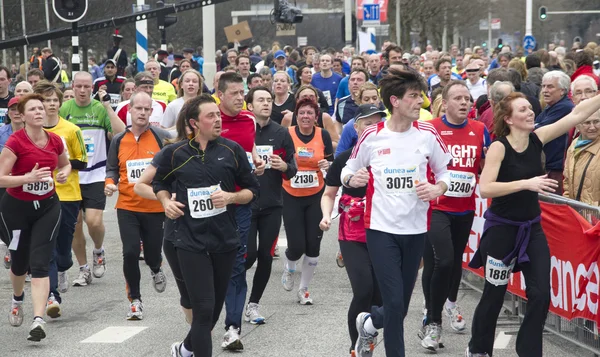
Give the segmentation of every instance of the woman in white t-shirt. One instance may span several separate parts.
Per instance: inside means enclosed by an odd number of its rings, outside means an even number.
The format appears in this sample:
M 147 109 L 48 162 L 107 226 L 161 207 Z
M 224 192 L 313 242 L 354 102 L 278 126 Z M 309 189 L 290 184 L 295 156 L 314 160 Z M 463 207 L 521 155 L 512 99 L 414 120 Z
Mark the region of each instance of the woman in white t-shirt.
M 162 128 L 175 131 L 175 124 L 177 120 L 177 117 L 184 103 L 188 100 L 202 94 L 203 81 L 202 77 L 198 71 L 190 69 L 180 75 L 179 82 L 178 98 L 169 104 L 166 109 L 161 124 Z

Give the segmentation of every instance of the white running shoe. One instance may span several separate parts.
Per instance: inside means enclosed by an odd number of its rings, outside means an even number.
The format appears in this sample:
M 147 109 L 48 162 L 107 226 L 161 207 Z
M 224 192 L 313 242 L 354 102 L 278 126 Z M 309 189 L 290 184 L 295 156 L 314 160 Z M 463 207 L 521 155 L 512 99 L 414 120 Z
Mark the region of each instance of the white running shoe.
M 22 309 L 23 301 L 15 301 L 11 298 L 11 306 L 8 318 L 9 320 L 10 325 L 14 327 L 18 327 L 22 325 L 24 317 L 23 308 Z
M 38 317 L 38 318 L 34 319 L 34 320 L 30 328 L 29 335 L 28 334 L 27 340 L 37 342 L 39 342 L 46 337 L 45 328 L 46 324 L 44 320 Z
M 31 282 L 32 277 L 31 274 L 27 273 L 29 274 L 26 274 L 25 282 Z
M 97 254 L 93 253 L 94 258 L 93 259 L 93 275 L 95 278 L 99 278 L 103 277 L 106 271 L 105 251 L 103 249 L 102 252 Z
M 61 308 L 59 303 L 56 299 L 53 293 L 51 293 L 49 298 L 47 302 L 46 313 L 49 317 L 53 318 L 57 318 L 61 316 Z
M 439 345 L 441 340 L 442 330 L 441 325 L 434 323 L 432 323 L 425 326 L 425 333 L 423 338 L 421 342 L 422 347 L 430 351 L 435 352 L 440 347 Z
M 287 262 L 288 261 L 284 262 L 284 268 L 282 276 L 282 284 L 285 290 L 288 291 L 292 291 L 294 284 L 294 274 L 295 270 L 289 270 L 287 267 Z
M 345 265 L 341 251 L 338 251 L 336 255 L 336 263 L 339 268 L 344 268 L 345 266 Z
M 260 325 L 265 323 L 265 319 L 259 312 L 259 305 L 255 303 L 248 303 L 245 314 L 245 321 L 250 323 L 254 325 Z
M 242 342 L 240 338 L 239 329 L 234 327 L 235 326 L 230 326 L 226 333 L 224 334 L 223 341 L 221 347 L 226 350 L 235 351 L 239 351 L 243 350 L 243 346 Z
M 299 292 L 297 293 L 298 297 L 298 302 L 302 305 L 313 305 L 313 301 L 307 288 L 303 288 L 297 291 Z
M 465 357 L 488 357 L 490 356 L 486 353 L 473 353 L 469 352 L 469 349 L 468 346 L 465 352 Z
M 183 346 L 183 341 L 181 342 L 176 342 L 171 345 L 171 356 L 174 357 L 182 357 L 181 348 L 182 344 Z
M 167 282 L 166 276 L 163 271 L 161 267 L 158 273 L 151 273 L 152 277 L 152 283 L 155 290 L 160 293 L 164 292 L 166 288 Z
M 58 272 L 58 291 L 61 293 L 65 293 L 68 291 L 69 287 L 68 279 L 68 275 L 66 271 L 62 272 Z
M 92 275 L 89 267 L 80 267 L 79 273 L 77 278 L 73 281 L 73 286 L 86 286 L 92 283 Z
M 450 319 L 450 324 L 452 329 L 457 332 L 463 332 L 466 327 L 466 322 L 462 316 L 459 307 L 455 304 L 454 308 L 448 308 L 447 304 L 444 304 L 444 309 L 446 314 Z
M 371 317 L 371 314 L 364 312 L 358 315 L 356 319 L 356 327 L 358 334 L 358 338 L 355 345 L 354 352 L 356 357 L 371 357 L 374 349 L 376 345 L 378 333 L 371 334 L 367 332 L 364 326 L 366 321 Z
M 143 306 L 141 301 L 137 299 L 134 299 L 130 304 L 130 308 L 128 313 L 127 314 L 127 320 L 142 320 L 143 318 Z

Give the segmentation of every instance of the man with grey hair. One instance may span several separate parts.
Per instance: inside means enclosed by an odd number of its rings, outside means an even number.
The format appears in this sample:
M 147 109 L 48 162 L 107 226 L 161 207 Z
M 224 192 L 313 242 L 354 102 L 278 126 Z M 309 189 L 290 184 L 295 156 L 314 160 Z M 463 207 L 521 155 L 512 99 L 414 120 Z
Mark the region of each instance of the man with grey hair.
M 594 78 L 590 76 L 586 75 L 581 75 L 572 82 L 570 87 L 572 95 L 573 104 L 578 105 L 582 101 L 592 98 L 598 94 L 598 87 L 596 82 Z
M 553 124 L 567 115 L 573 110 L 574 106 L 573 102 L 567 96 L 571 82 L 569 76 L 560 71 L 550 71 L 543 76 L 542 81 L 541 93 L 546 106 L 540 115 L 535 119 L 535 129 L 548 125 Z M 567 139 L 568 135 L 564 134 L 546 144 L 543 149 L 545 156 L 545 169 L 549 177 L 558 181 L 559 185 L 555 193 L 559 195 L 563 194 L 563 171 L 564 167 L 565 151 L 567 147 Z

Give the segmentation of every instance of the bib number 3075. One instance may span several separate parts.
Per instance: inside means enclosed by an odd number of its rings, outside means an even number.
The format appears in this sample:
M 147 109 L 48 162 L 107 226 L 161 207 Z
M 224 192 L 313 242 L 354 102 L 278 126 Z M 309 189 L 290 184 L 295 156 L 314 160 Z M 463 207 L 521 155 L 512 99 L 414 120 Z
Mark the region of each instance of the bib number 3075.
M 215 208 L 211 198 L 211 194 L 221 189 L 219 185 L 213 185 L 213 186 L 201 188 L 187 188 L 189 210 L 192 218 L 206 218 L 218 215 L 226 211 L 226 207 L 220 208 Z
M 414 166 L 411 167 L 385 168 L 382 173 L 383 182 L 385 189 L 386 195 L 399 195 L 412 194 L 416 193 L 416 185 L 418 184 L 419 176 L 419 168 Z

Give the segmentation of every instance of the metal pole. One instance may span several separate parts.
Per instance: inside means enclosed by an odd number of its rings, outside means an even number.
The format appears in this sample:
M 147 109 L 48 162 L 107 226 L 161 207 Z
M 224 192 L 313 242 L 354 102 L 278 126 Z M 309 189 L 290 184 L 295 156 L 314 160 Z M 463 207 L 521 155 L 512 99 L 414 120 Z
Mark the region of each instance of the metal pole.
M 528 36 L 528 35 L 532 35 L 532 15 L 533 17 L 532 11 L 533 13 L 532 6 L 532 0 L 526 0 L 526 24 L 525 35 Z
M 491 55 L 493 46 L 492 43 L 492 14 L 491 1 L 493 0 L 489 0 L 488 7 L 488 55 Z
M 5 27 L 4 6 L 4 0 L 0 0 L 0 20 L 1 34 L 1 38 L 4 42 L 5 38 Z M 7 66 L 7 58 L 6 49 L 3 49 L 2 54 L 2 61 L 3 65 Z
M 45 0 L 45 7 L 46 23 L 47 31 L 50 31 L 50 21 L 49 12 L 49 8 L 48 1 L 50 0 Z M 52 45 L 51 40 L 48 40 L 47 46 L 49 47 L 47 48 L 51 48 Z
M 22 23 L 23 35 L 26 36 L 26 26 L 25 13 L 24 0 L 21 0 L 21 9 Z M 26 43 L 23 47 L 23 55 L 24 63 L 27 63 L 28 49 L 28 47 Z M 29 68 L 27 68 L 28 72 Z
M 136 65 L 139 72 L 143 71 L 145 63 L 148 61 L 148 41 L 147 20 L 144 19 L 136 22 L 136 50 L 137 56 Z M 143 7 L 145 4 L 145 0 L 137 0 L 138 7 Z
M 72 25 L 72 64 L 71 62 L 72 68 L 71 67 L 72 74 L 72 78 L 74 78 L 76 73 L 80 71 L 80 67 L 79 44 L 79 37 L 78 22 L 73 22 Z
M 401 0 L 396 0 L 396 40 L 399 46 L 401 43 L 401 8 L 400 10 L 401 4 Z
M 352 0 L 345 0 L 345 38 L 345 44 L 349 46 L 353 45 L 352 44 Z
M 216 73 L 217 66 L 215 60 L 216 47 L 215 16 L 215 5 L 210 5 L 202 8 L 202 26 L 204 46 L 203 47 L 205 61 L 203 67 L 203 74 L 206 80 L 207 87 L 211 88 L 213 84 L 213 79 Z
M 157 18 L 158 27 L 161 37 L 161 50 L 167 50 L 166 33 L 164 24 L 165 20 L 165 15 L 163 14 L 159 14 Z M 164 1 L 160 0 L 158 0 L 157 3 L 157 8 L 163 8 L 164 6 Z

